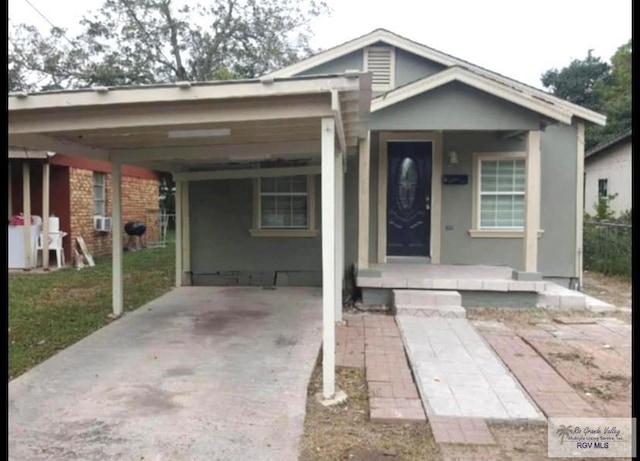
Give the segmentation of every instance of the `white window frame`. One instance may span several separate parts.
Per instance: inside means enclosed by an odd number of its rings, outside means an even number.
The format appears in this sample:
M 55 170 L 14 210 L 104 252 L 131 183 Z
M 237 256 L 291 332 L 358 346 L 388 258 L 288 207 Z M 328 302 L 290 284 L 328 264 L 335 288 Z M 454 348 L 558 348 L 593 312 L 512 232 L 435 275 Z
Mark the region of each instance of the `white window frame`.
M 262 212 L 261 208 L 262 202 L 261 184 L 262 178 L 254 178 L 253 183 L 254 192 L 253 197 L 253 227 L 249 231 L 251 236 L 258 237 L 315 237 L 319 234 L 316 228 L 315 185 L 315 176 L 311 175 L 307 175 L 307 190 L 306 194 L 307 202 L 307 228 L 301 228 L 292 227 L 282 228 L 262 228 Z M 291 175 L 295 177 L 300 175 Z
M 390 51 L 390 70 L 389 83 L 388 85 L 376 84 L 372 84 L 372 91 L 377 92 L 381 92 L 388 91 L 395 88 L 396 57 L 395 47 L 391 46 L 371 46 L 363 48 L 363 68 L 365 72 L 369 71 L 368 66 L 369 65 L 368 60 L 369 50 L 383 49 Z
M 92 178 L 92 199 L 93 209 L 92 211 L 94 216 L 106 216 L 107 209 L 107 205 L 106 184 L 107 177 L 106 173 L 97 171 L 93 171 Z M 102 206 L 103 214 L 96 214 L 95 211 L 97 202 L 102 202 Z M 97 187 L 102 187 L 102 199 L 100 200 L 96 198 L 95 192 Z M 102 180 L 102 184 L 97 184 L 96 178 L 101 176 Z
M 515 159 L 524 159 L 526 168 L 526 152 L 483 152 L 483 153 L 473 153 L 472 195 L 472 228 L 468 231 L 472 238 L 524 238 L 524 227 L 492 228 L 480 228 L 481 192 L 481 165 L 482 161 L 489 161 Z M 526 182 L 525 185 L 525 190 L 522 194 L 526 202 Z M 538 238 L 542 235 L 543 231 L 539 229 Z

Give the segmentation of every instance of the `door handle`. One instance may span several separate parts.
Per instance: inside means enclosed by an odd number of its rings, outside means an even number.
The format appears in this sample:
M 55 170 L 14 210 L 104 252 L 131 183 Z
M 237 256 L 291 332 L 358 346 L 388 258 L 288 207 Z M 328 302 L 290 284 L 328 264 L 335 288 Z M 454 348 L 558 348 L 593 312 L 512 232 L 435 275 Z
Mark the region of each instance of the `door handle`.
M 425 204 L 426 202 L 425 208 L 426 210 L 430 210 L 430 197 L 428 196 L 426 197 L 425 198 Z

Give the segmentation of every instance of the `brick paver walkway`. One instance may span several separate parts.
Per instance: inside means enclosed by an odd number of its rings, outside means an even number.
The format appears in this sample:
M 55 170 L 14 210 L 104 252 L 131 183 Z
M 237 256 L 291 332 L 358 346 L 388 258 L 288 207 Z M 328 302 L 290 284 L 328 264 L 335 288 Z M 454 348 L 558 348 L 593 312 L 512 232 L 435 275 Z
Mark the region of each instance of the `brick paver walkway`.
M 371 421 L 388 422 L 426 422 L 426 417 L 405 354 L 403 345 L 398 328 L 393 317 L 382 315 L 363 316 L 364 334 L 365 340 L 364 345 L 366 376 L 370 399 L 370 417 Z
M 580 397 L 566 381 L 530 346 L 508 329 L 495 330 L 482 328 L 480 330 L 482 334 L 515 376 L 547 417 L 597 417 L 596 413 L 590 405 Z
M 364 368 L 365 363 L 364 352 L 364 325 L 362 315 L 352 315 L 344 314 L 345 325 L 336 325 L 336 366 L 352 368 Z
M 480 444 L 486 444 L 491 445 L 496 443 L 484 419 L 480 418 L 466 418 L 452 417 L 430 416 L 429 421 L 436 442 L 441 443 Z

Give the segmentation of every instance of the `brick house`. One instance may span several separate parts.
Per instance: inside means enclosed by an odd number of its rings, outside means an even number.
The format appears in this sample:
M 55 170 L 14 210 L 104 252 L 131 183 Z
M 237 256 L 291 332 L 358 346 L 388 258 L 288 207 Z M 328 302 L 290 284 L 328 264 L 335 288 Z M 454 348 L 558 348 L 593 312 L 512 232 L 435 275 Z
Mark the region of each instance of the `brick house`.
M 43 192 L 43 165 L 48 162 L 50 170 L 50 215 L 59 218 L 60 230 L 68 233 L 63 242 L 66 263 L 71 263 L 72 246 L 79 235 L 83 237 L 93 256 L 111 254 L 111 233 L 95 230 L 94 215 L 112 217 L 111 198 L 111 164 L 105 161 L 89 159 L 60 154 L 53 155 L 42 152 L 31 152 L 9 151 L 9 217 L 23 213 L 25 165 L 28 167 L 31 215 L 42 216 Z M 152 211 L 157 210 L 159 205 L 159 182 L 162 174 L 151 170 L 134 166 L 122 166 L 122 215 L 123 223 L 130 221 L 142 221 L 148 226 L 145 235 L 147 241 L 157 241 L 159 230 Z

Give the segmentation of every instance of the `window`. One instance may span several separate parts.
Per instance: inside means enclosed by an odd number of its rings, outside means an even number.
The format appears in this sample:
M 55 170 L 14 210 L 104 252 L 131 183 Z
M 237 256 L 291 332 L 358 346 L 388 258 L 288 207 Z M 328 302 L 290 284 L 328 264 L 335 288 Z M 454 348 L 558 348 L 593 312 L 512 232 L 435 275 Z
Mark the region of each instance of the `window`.
M 386 91 L 394 87 L 395 54 L 393 47 L 369 47 L 364 49 L 364 70 L 372 72 L 372 91 Z
M 525 167 L 525 160 L 521 158 L 507 158 L 503 159 L 481 159 L 479 163 L 479 229 L 522 229 L 524 224 Z
M 598 197 L 608 197 L 608 179 L 598 179 Z
M 106 216 L 106 173 L 94 172 L 93 175 L 93 212 L 94 216 Z
M 254 227 L 250 233 L 255 236 L 307 236 L 316 235 L 314 213 L 314 185 L 313 176 L 295 176 L 264 178 L 259 178 L 254 181 L 256 208 L 254 215 Z

